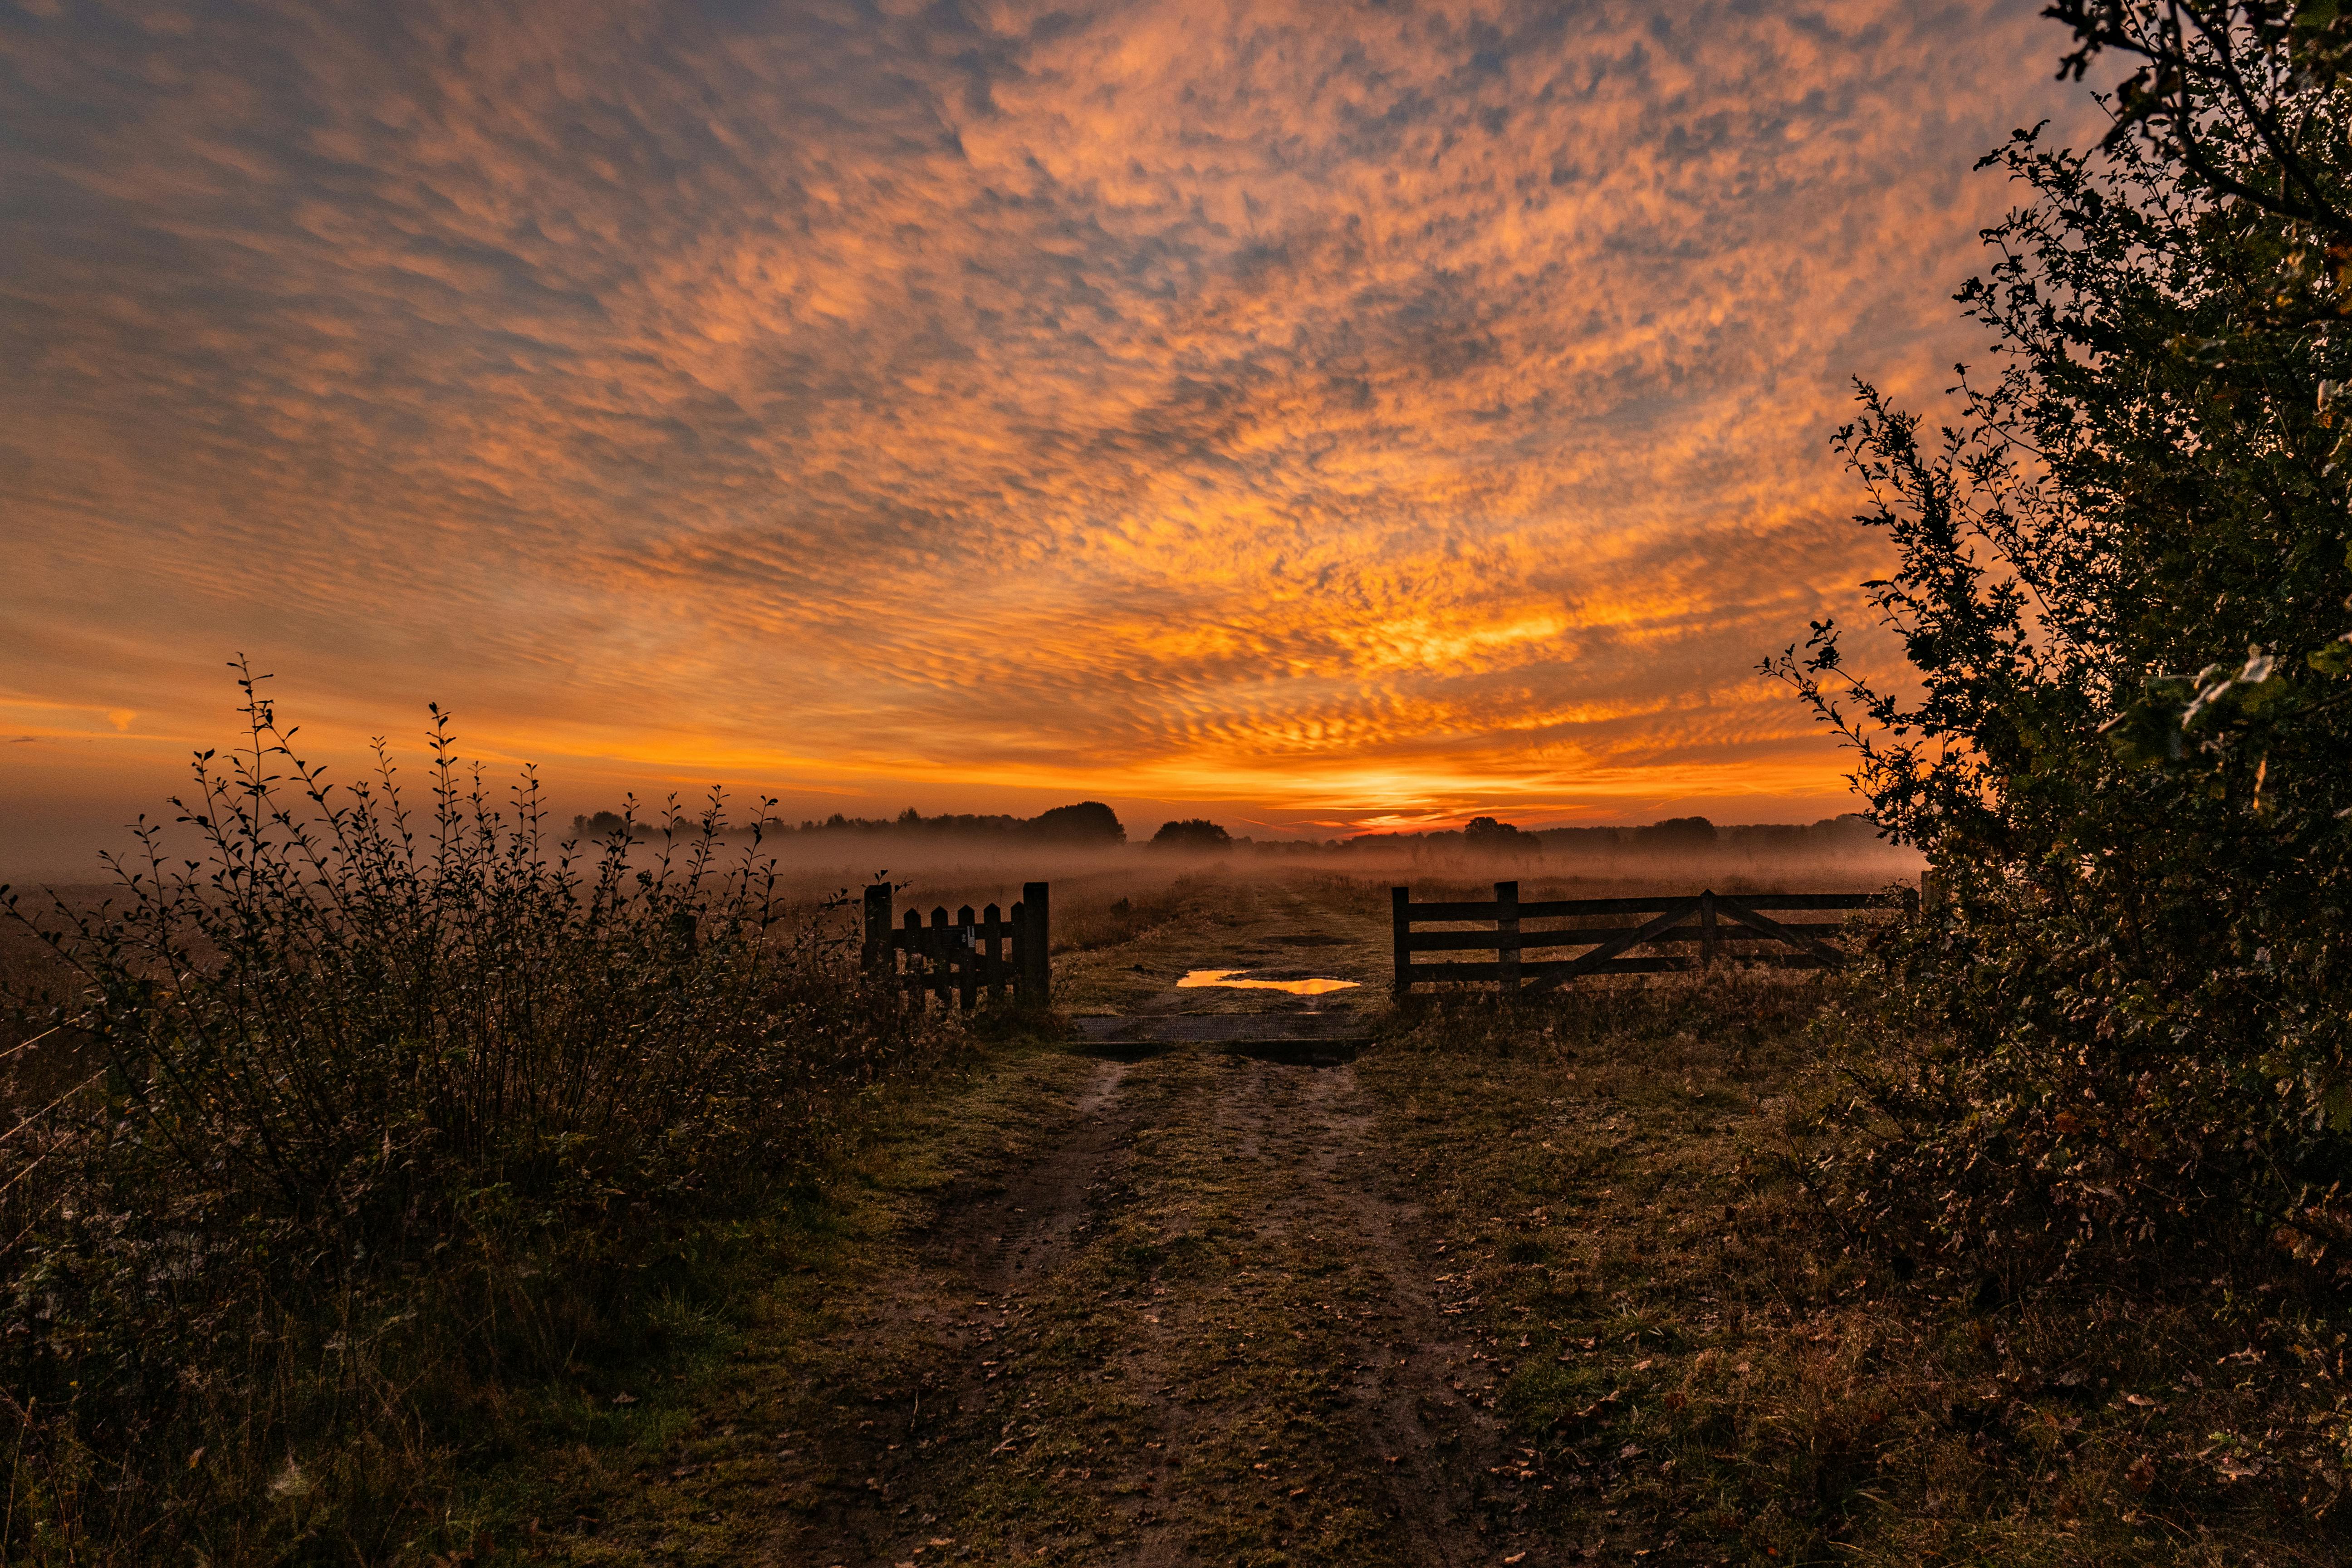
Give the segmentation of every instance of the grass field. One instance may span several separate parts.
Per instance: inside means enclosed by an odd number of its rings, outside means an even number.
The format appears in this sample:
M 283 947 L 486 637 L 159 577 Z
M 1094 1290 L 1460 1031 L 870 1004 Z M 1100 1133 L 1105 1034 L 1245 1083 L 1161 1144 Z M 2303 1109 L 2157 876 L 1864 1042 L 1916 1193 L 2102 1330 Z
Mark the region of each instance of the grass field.
M 2341 1561 L 2347 1444 L 2342 1310 L 2256 1280 L 2170 1279 L 2040 1296 L 1929 1288 L 1930 1271 L 1852 1246 L 1809 1197 L 1807 1163 L 1835 1150 L 1816 1112 L 1834 1093 L 1805 1034 L 1820 981 L 1754 974 L 1590 989 L 1513 1010 L 1475 1000 L 1391 1012 L 1383 994 L 1385 889 L 1308 874 L 1243 880 L 1198 876 L 1101 910 L 1084 946 L 1056 962 L 1068 1011 L 1351 1006 L 1376 1040 L 1352 1060 L 1318 1067 L 1200 1047 L 1107 1057 L 1054 1037 L 1001 1039 L 880 1112 L 861 1152 L 761 1226 L 733 1294 L 687 1307 L 660 1358 L 583 1373 L 535 1405 L 518 1451 L 477 1465 L 461 1505 L 417 1545 L 490 1562 L 858 1563 L 2324 1563 Z M 1362 979 L 1365 988 L 1314 1000 L 1171 989 L 1190 966 Z

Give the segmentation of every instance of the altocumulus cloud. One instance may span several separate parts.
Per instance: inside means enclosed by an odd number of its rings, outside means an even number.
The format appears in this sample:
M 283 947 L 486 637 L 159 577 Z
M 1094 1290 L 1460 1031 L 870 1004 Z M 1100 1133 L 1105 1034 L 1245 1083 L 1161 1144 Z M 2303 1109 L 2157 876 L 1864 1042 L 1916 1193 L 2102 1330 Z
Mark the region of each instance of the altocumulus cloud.
M 5 595 L 16 728 L 68 710 L 135 709 L 164 731 L 217 707 L 216 655 L 241 645 L 306 678 L 331 722 L 375 729 L 432 693 L 508 751 L 727 768 L 774 783 L 918 778 L 1265 803 L 1360 819 L 1482 804 L 1582 809 L 1709 794 L 1831 792 L 1835 761 L 1751 667 L 1868 570 L 1826 437 L 1856 372 L 1923 386 L 1970 346 L 1948 300 L 2005 193 L 1968 165 L 2018 121 L 2084 112 L 2047 81 L 2060 37 L 2020 3 L 1758 5 L 937 4 L 85 5 L 49 0 L 0 13 L 0 472 L 17 546 Z

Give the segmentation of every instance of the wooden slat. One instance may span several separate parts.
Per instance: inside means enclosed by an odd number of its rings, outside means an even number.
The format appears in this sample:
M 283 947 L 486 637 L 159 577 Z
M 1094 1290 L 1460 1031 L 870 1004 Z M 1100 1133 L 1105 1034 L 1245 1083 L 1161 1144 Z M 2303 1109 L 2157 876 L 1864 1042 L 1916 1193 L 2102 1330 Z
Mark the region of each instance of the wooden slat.
M 1528 951 L 1597 945 L 1625 934 L 1634 927 L 1614 927 L 1575 930 L 1519 932 L 1519 946 Z M 1498 947 L 1496 931 L 1412 932 L 1408 939 L 1409 952 L 1494 951 Z M 1787 940 L 1755 931 L 1718 927 L 1717 940 L 1725 943 Z M 1789 924 L 1785 930 L 1819 937 L 1834 937 L 1846 930 L 1842 924 Z M 1675 928 L 1650 939 L 1661 942 L 1699 942 L 1704 935 L 1698 928 Z
M 1717 900 L 1717 907 L 1726 917 L 1810 953 L 1829 964 L 1839 965 L 1844 962 L 1845 955 L 1818 939 L 1808 936 L 1742 905 L 1738 900 L 1724 898 Z
M 1589 915 L 1647 913 L 1661 911 L 1683 900 L 1671 897 L 1663 897 L 1521 903 L 1518 913 L 1523 920 L 1574 917 Z M 1491 922 L 1497 917 L 1496 905 L 1492 901 L 1469 902 L 1442 901 L 1409 904 L 1409 918 L 1415 922 L 1474 921 Z
M 1581 973 L 1592 972 L 1602 963 L 1691 917 L 1698 908 L 1697 899 L 1685 900 L 1679 907 L 1663 913 L 1646 924 L 1601 945 L 1570 962 L 1559 971 L 1540 977 L 1530 985 L 1530 990 L 1549 990 Z
M 1522 961 L 1521 975 L 1534 978 L 1573 973 L 1572 977 L 1622 973 L 1689 973 L 1701 967 L 1694 954 L 1612 958 L 1591 968 L 1579 967 L 1573 961 Z M 1412 965 L 1406 984 L 1492 982 L 1500 978 L 1500 965 L 1489 961 Z M 1735 954 L 1729 962 L 1750 967 L 1783 969 L 1820 969 L 1827 965 L 1811 953 Z
M 992 1005 L 1002 1004 L 1004 999 L 1006 976 L 1003 957 L 1004 928 L 999 906 L 991 902 L 984 910 L 982 935 L 983 964 L 983 977 L 987 996 Z
M 1408 904 L 1409 918 L 1415 921 L 1479 921 L 1491 922 L 1495 916 L 1495 908 L 1491 901 L 1471 902 L 1441 901 Z
M 1410 973 L 1412 984 L 1495 981 L 1501 977 L 1501 964 L 1489 960 L 1412 966 Z M 1580 970 L 1577 973 L 1614 972 L 1616 965 L 1633 965 L 1633 971 L 1658 972 L 1685 968 L 1690 961 L 1683 958 L 1664 957 L 1610 960 L 1598 971 Z M 1574 960 L 1522 961 L 1520 973 L 1533 980 L 1566 973 L 1574 967 Z
M 1517 910 L 1522 921 L 1663 912 L 1683 900 L 1675 897 L 1632 898 L 1522 902 Z M 1738 898 L 1746 908 L 1765 910 L 1830 910 L 1902 908 L 1905 901 L 1903 894 L 1864 893 L 1792 894 L 1787 893 L 1720 895 Z M 1408 903 L 1408 919 L 1414 923 L 1461 921 L 1493 922 L 1498 915 L 1494 902 L 1451 902 Z
M 1410 952 L 1493 951 L 1498 948 L 1497 932 L 1491 930 L 1472 931 L 1412 932 L 1407 941 Z M 1634 928 L 1610 928 L 1594 930 L 1519 932 L 1518 942 L 1523 950 L 1597 945 Z
M 1767 894 L 1746 894 L 1718 895 L 1727 899 L 1735 899 L 1748 909 L 1797 910 L 1839 910 L 1874 909 L 1897 909 L 1905 906 L 1906 897 L 1901 892 L 1891 893 Z
M 1641 897 L 1572 900 L 1552 900 L 1522 904 L 1520 911 L 1523 919 L 1574 918 L 1625 914 L 1653 914 L 1664 912 L 1685 900 L 1682 896 Z
M 958 972 L 957 1004 L 961 1010 L 971 1011 L 977 1005 L 979 988 L 980 951 L 975 913 L 971 906 L 965 904 L 957 910 L 953 963 Z
M 1031 881 L 1024 886 L 1024 903 L 1031 940 L 1026 952 L 1027 968 L 1023 976 L 1023 1005 L 1044 1009 L 1051 1005 L 1049 884 Z
M 896 935 L 897 945 L 907 956 L 904 973 L 919 979 L 925 974 L 927 967 L 924 959 L 926 946 L 919 911 L 910 907 L 904 914 L 904 929 Z

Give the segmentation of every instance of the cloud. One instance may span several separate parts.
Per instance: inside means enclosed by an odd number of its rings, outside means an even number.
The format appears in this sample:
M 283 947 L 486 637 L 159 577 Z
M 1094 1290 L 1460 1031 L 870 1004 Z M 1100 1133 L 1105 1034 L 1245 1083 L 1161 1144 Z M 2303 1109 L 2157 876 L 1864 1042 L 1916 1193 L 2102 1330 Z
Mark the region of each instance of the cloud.
M 258 648 L 332 734 L 376 731 L 436 695 L 494 750 L 823 785 L 898 780 L 1240 801 L 1334 818 L 1483 802 L 1562 809 L 1685 794 L 1832 795 L 1836 760 L 1752 668 L 1874 564 L 1825 442 L 1855 372 L 1918 388 L 1970 345 L 1948 300 L 2005 194 L 1966 167 L 2011 124 L 2073 109 L 2046 81 L 2057 36 L 2018 4 L 1620 5 L 970 4 L 564 7 L 495 18 L 472 6 L 141 5 L 0 22 L 0 474 L 29 549 L 6 586 L 16 679 L 46 700 L 201 731 L 225 710 L 213 658 Z

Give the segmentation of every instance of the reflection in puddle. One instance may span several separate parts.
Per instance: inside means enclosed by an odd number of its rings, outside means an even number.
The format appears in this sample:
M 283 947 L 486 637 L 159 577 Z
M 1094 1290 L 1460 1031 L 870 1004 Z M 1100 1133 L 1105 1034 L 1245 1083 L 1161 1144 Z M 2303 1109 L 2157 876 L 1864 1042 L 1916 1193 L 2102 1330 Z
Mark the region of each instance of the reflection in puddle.
M 1357 986 L 1360 983 L 1332 978 L 1313 978 L 1291 981 L 1249 980 L 1229 977 L 1248 973 L 1241 970 L 1193 970 L 1177 982 L 1179 989 L 1209 987 L 1274 990 L 1294 994 L 1313 995 Z

